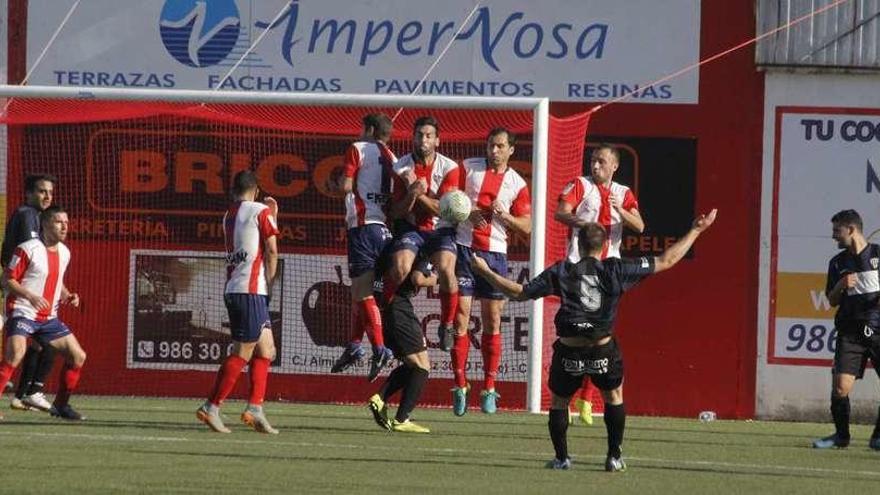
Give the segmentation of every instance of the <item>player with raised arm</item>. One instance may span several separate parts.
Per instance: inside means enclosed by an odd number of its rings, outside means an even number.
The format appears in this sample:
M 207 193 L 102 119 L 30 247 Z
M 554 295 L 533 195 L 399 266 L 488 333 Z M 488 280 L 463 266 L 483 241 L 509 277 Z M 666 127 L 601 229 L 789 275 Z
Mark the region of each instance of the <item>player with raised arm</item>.
M 425 337 L 411 301 L 421 287 L 433 287 L 437 282 L 437 276 L 432 271 L 433 266 L 428 262 L 423 260 L 415 263 L 415 267 L 398 288 L 393 298 L 382 303 L 382 317 L 388 346 L 402 363 L 390 373 L 376 394 L 370 397 L 368 406 L 377 424 L 384 429 L 398 432 L 417 433 L 430 433 L 429 429 L 410 420 L 410 415 L 417 404 L 429 376 L 430 364 Z M 400 404 L 393 419 L 389 419 L 386 402 L 398 391 L 402 391 Z
M 495 273 L 478 257 L 472 257 L 473 269 L 514 301 L 520 301 L 554 295 L 561 297 L 560 307 L 554 319 L 558 339 L 553 345 L 553 355 L 548 382 L 552 400 L 548 426 L 556 456 L 549 466 L 555 469 L 569 469 L 571 465 L 567 447 L 568 407 L 572 395 L 580 388 L 586 374 L 602 392 L 605 405 L 604 417 L 608 441 L 605 468 L 609 473 L 627 469 L 621 455 L 625 424 L 625 412 L 623 400 L 623 361 L 621 351 L 613 335 L 616 310 L 622 294 L 646 276 L 669 269 L 682 259 L 702 232 L 711 226 L 718 211 L 713 209 L 709 214 L 697 217 L 687 234 L 657 257 L 644 257 L 639 259 L 601 258 L 607 242 L 607 230 L 600 224 L 588 223 L 578 231 L 578 243 L 581 259 L 576 263 L 566 260 L 555 263 L 524 286 Z
M 269 297 L 276 274 L 278 261 L 277 238 L 279 231 L 277 227 L 278 205 L 272 197 L 266 197 L 263 204 L 256 201 L 259 191 L 256 175 L 250 170 L 237 172 L 233 179 L 232 190 L 233 201 L 222 218 L 227 257 L 227 280 L 224 291 L 224 302 L 229 316 L 231 337 L 234 343 L 231 354 L 226 358 L 218 371 L 212 391 L 208 399 L 196 412 L 197 418 L 218 433 L 231 433 L 220 418 L 220 406 L 233 389 L 245 365 L 249 365 L 250 381 L 250 393 L 247 407 L 240 417 L 243 422 L 261 433 L 277 434 L 278 430 L 271 426 L 262 410 L 270 366 L 276 354 L 269 313 Z
M 363 117 L 363 133 L 360 139 L 349 147 L 346 153 L 344 179 L 341 189 L 345 192 L 345 199 L 348 251 L 348 267 L 352 285 L 351 340 L 331 369 L 331 373 L 339 373 L 361 360 L 365 354 L 361 342 L 365 332 L 372 345 L 373 355 L 371 361 L 370 375 L 374 378 L 393 357 L 393 352 L 385 347 L 380 312 L 373 295 L 374 272 L 382 257 L 386 256 L 392 240 L 392 235 L 386 224 L 386 207 L 391 198 L 393 167 L 396 158 L 386 144 L 392 133 L 392 123 L 390 118 L 383 114 L 369 114 Z
M 837 309 L 835 316 L 836 344 L 832 370 L 831 414 L 836 430 L 832 435 L 813 441 L 813 448 L 846 448 L 851 440 L 849 427 L 850 415 L 849 395 L 856 380 L 862 378 L 869 358 L 880 377 L 880 246 L 868 242 L 863 235 L 863 223 L 860 215 L 854 210 L 842 210 L 832 217 L 832 237 L 842 251 L 830 260 L 827 273 L 826 292 L 829 303 Z M 871 449 L 880 450 L 880 410 L 869 443 Z
M 455 386 L 452 390 L 454 415 L 461 416 L 466 413 L 469 389 L 465 371 L 470 344 L 468 332 L 472 301 L 476 297 L 481 301 L 482 329 L 481 345 L 484 374 L 484 385 L 481 395 L 481 410 L 488 414 L 495 413 L 499 396 L 495 389 L 495 381 L 502 353 L 500 332 L 501 314 L 505 301 L 505 295 L 493 287 L 482 277 L 472 272 L 469 260 L 472 253 L 486 260 L 493 271 L 506 276 L 508 272 L 507 255 L 508 230 L 529 236 L 531 229 L 531 202 L 527 182 L 508 164 L 513 153 L 516 139 L 514 134 L 505 128 L 495 128 L 488 133 L 486 158 L 467 158 L 462 164 L 460 189 L 466 193 L 472 202 L 473 210 L 468 220 L 459 224 L 457 231 L 458 250 L 456 268 L 459 284 L 459 305 L 456 317 L 456 334 L 451 354 Z
M 73 307 L 79 307 L 80 297 L 67 289 L 64 283 L 64 276 L 70 261 L 70 251 L 64 243 L 67 235 L 69 222 L 67 213 L 59 206 L 49 206 L 40 213 L 41 238 L 28 240 L 18 245 L 4 271 L 2 282 L 8 293 L 6 304 L 8 320 L 5 326 L 7 336 L 4 359 L 0 366 L 0 383 L 6 383 L 25 355 L 28 338 L 36 339 L 43 348 L 49 346 L 64 355 L 65 363 L 61 371 L 58 392 L 48 412 L 54 416 L 70 420 L 85 420 L 83 416 L 70 406 L 69 399 L 79 382 L 82 368 L 86 359 L 86 354 L 70 330 L 58 317 L 57 311 L 60 304 L 68 304 Z
M 416 119 L 413 128 L 413 151 L 399 159 L 394 166 L 394 170 L 409 194 L 393 203 L 390 216 L 403 216 L 403 220 L 395 222 L 395 240 L 392 246 L 392 258 L 391 267 L 384 279 L 384 293 L 386 301 L 390 301 L 405 278 L 409 273 L 418 254 L 423 252 L 437 270 L 441 305 L 440 326 L 438 332 L 440 348 L 449 352 L 453 341 L 453 325 L 458 305 L 458 281 L 455 274 L 456 252 L 455 225 L 439 217 L 439 199 L 448 192 L 459 189 L 459 167 L 456 162 L 436 151 L 439 144 L 439 123 L 435 118 L 427 116 Z M 415 181 L 422 182 L 421 186 L 413 187 Z M 416 193 L 425 190 L 423 194 Z
M 9 265 L 16 247 L 26 241 L 39 238 L 40 230 L 40 213 L 51 205 L 54 195 L 55 177 L 47 174 L 36 174 L 25 177 L 24 189 L 26 197 L 25 203 L 16 210 L 6 226 L 0 258 L 3 268 Z M 55 351 L 51 346 L 43 348 L 35 339 L 31 339 L 21 365 L 22 369 L 11 405 L 11 409 L 50 411 L 51 405 L 43 394 L 43 385 L 54 364 Z
M 580 258 L 577 239 L 579 229 L 590 222 L 600 223 L 606 230 L 608 238 L 601 257 L 620 257 L 620 248 L 624 226 L 638 233 L 644 232 L 645 225 L 639 212 L 637 199 L 631 188 L 613 181 L 614 174 L 618 168 L 620 159 L 619 151 L 610 144 L 600 144 L 593 151 L 590 162 L 590 176 L 578 177 L 566 185 L 559 197 L 557 209 L 553 218 L 571 228 L 566 259 L 575 264 Z M 584 385 L 577 395 L 576 406 L 582 422 L 592 424 L 592 407 L 591 398 L 593 386 L 590 380 L 585 380 Z

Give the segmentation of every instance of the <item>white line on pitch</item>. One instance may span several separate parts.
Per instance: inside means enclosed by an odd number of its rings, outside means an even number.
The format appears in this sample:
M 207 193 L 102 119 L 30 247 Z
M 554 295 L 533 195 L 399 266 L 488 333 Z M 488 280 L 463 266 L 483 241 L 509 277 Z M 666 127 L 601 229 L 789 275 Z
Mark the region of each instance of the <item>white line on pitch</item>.
M 252 440 L 228 438 L 201 438 L 154 436 L 122 435 L 21 431 L 0 431 L 0 436 L 26 438 L 60 438 L 118 442 L 126 441 L 131 442 L 202 443 L 250 445 L 257 444 L 272 447 L 277 446 L 290 447 L 344 449 L 360 449 L 400 451 L 402 446 L 392 446 L 353 444 Z M 849 470 L 781 465 L 736 463 L 720 461 L 700 461 L 627 456 L 625 460 L 664 465 L 733 468 L 747 470 L 813 473 L 847 475 L 880 476 L 880 471 Z M 506 451 L 421 447 L 406 447 L 405 449 L 423 452 L 465 455 L 507 456 L 511 453 Z M 517 454 L 542 459 L 549 459 L 553 453 L 520 452 Z M 602 460 L 605 456 L 595 455 L 580 455 L 576 457 Z

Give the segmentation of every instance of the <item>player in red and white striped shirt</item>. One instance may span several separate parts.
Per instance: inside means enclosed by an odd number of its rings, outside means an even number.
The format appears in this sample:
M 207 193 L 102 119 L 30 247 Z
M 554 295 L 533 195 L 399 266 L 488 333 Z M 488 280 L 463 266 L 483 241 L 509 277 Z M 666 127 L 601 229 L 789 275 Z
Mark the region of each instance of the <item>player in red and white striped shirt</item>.
M 373 286 L 376 270 L 382 257 L 386 256 L 392 240 L 392 235 L 386 224 L 386 208 L 392 194 L 393 166 L 396 158 L 386 144 L 392 133 L 392 123 L 390 118 L 383 114 L 369 114 L 363 117 L 363 134 L 360 140 L 351 145 L 345 155 L 345 178 L 341 188 L 345 193 L 349 276 L 352 282 L 351 340 L 331 369 L 331 373 L 340 373 L 365 356 L 361 343 L 365 332 L 372 345 L 371 376 L 376 375 L 393 357 L 393 352 L 385 347 L 380 312 L 373 296 Z
M 275 358 L 275 349 L 268 304 L 271 287 L 276 275 L 278 258 L 277 249 L 277 238 L 279 231 L 276 224 L 278 205 L 272 197 L 266 197 L 263 204 L 255 201 L 259 191 L 256 175 L 251 170 L 238 172 L 233 179 L 232 192 L 234 200 L 223 217 L 224 234 L 227 254 L 227 281 L 224 292 L 224 302 L 228 312 L 233 349 L 218 371 L 210 397 L 196 412 L 197 418 L 216 432 L 229 433 L 219 414 L 220 405 L 232 391 L 245 365 L 249 364 L 251 388 L 247 406 L 240 419 L 258 432 L 274 434 L 279 433 L 267 420 L 262 407 L 271 363 Z
M 481 410 L 486 413 L 494 413 L 499 396 L 495 390 L 495 381 L 501 357 L 500 319 L 505 300 L 504 295 L 483 278 L 471 271 L 470 262 L 472 254 L 485 259 L 492 270 L 505 277 L 507 273 L 507 246 L 508 230 L 529 236 L 531 230 L 531 201 L 527 184 L 523 178 L 508 165 L 514 151 L 515 135 L 505 128 L 497 128 L 490 131 L 487 142 L 487 158 L 469 158 L 462 163 L 460 188 L 470 197 L 474 208 L 468 221 L 459 224 L 457 234 L 458 251 L 456 269 L 459 281 L 459 307 L 456 319 L 456 334 L 451 354 L 456 387 L 452 389 L 454 414 L 460 416 L 466 413 L 469 388 L 465 374 L 469 345 L 468 327 L 473 297 L 480 298 L 483 324 L 481 346 L 484 364 L 484 388 L 481 394 Z
M 578 233 L 581 228 L 589 223 L 598 223 L 604 227 L 607 234 L 605 246 L 602 253 L 602 258 L 611 257 L 619 258 L 623 228 L 626 227 L 638 233 L 644 232 L 645 225 L 639 212 L 637 199 L 632 190 L 626 186 L 613 181 L 613 176 L 619 166 L 619 151 L 610 144 L 600 144 L 591 155 L 591 175 L 587 177 L 579 177 L 567 184 L 560 195 L 555 219 L 566 225 L 570 228 L 567 258 L 569 262 L 576 263 L 581 259 L 578 247 Z M 592 425 L 592 382 L 585 380 L 583 386 L 577 395 L 576 404 L 582 422 Z
M 397 176 L 395 189 L 406 193 L 398 195 L 389 213 L 392 217 L 404 216 L 403 220 L 395 223 L 396 238 L 392 247 L 391 266 L 383 283 L 385 299 L 389 301 L 412 268 L 419 251 L 423 251 L 425 257 L 431 261 L 438 275 L 441 307 L 439 338 L 441 350 L 449 351 L 452 344 L 454 320 L 458 304 L 458 285 L 455 270 L 457 248 L 455 225 L 439 218 L 439 199 L 448 192 L 458 189 L 460 168 L 456 162 L 436 151 L 439 144 L 439 123 L 434 117 L 420 117 L 415 121 L 413 129 L 413 152 L 400 158 L 393 168 Z
M 6 310 L 9 318 L 5 325 L 7 337 L 4 360 L 0 365 L 0 383 L 6 383 L 23 358 L 26 351 L 28 338 L 37 339 L 41 346 L 51 346 L 65 356 L 65 364 L 61 372 L 59 389 L 50 411 L 51 415 L 72 420 L 86 419 L 70 406 L 69 397 L 77 386 L 86 355 L 76 338 L 65 324 L 58 319 L 57 311 L 60 303 L 69 304 L 74 307 L 79 307 L 79 296 L 66 288 L 63 281 L 65 272 L 70 260 L 70 252 L 64 244 L 68 230 L 68 217 L 66 212 L 58 206 L 49 206 L 40 215 L 41 239 L 32 239 L 18 245 L 3 275 L 3 284 L 8 288 L 9 294 L 6 301 Z

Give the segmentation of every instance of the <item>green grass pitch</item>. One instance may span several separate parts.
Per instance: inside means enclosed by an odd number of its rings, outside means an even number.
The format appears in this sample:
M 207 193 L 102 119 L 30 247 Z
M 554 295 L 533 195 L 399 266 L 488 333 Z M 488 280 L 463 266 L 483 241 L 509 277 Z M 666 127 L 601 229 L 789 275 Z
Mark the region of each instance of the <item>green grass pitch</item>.
M 60 421 L 42 413 L 5 410 L 0 427 L 0 489 L 4 493 L 474 493 L 565 493 L 569 492 L 706 494 L 717 493 L 872 493 L 880 483 L 880 453 L 867 448 L 870 426 L 853 426 L 853 444 L 846 450 L 817 451 L 810 448 L 811 439 L 831 432 L 831 424 L 727 421 L 701 423 L 695 419 L 628 417 L 624 453 L 629 469 L 624 473 L 604 473 L 605 429 L 600 416 L 591 427 L 574 423 L 569 430 L 569 449 L 575 462 L 571 471 L 554 471 L 544 468 L 553 451 L 547 433 L 547 416 L 503 412 L 490 416 L 473 411 L 458 419 L 445 409 L 417 409 L 413 419 L 433 430 L 427 435 L 391 433 L 378 429 L 365 407 L 266 403 L 267 415 L 282 432 L 277 436 L 259 435 L 237 421 L 244 403 L 231 401 L 222 409 L 233 434 L 214 434 L 194 418 L 199 400 L 84 397 L 75 397 L 73 403 L 89 419 L 77 424 Z

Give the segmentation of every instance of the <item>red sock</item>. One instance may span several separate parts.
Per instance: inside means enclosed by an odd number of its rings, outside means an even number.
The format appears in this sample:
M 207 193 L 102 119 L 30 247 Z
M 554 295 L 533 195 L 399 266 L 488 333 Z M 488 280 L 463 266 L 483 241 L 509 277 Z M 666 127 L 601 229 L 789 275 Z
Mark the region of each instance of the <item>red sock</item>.
M 267 384 L 267 380 L 271 362 L 269 359 L 262 357 L 254 357 L 251 361 L 249 370 L 251 390 L 250 391 L 249 404 L 256 405 L 262 405 L 265 395 Z
M 224 362 L 217 374 L 213 390 L 209 398 L 210 402 L 218 407 L 231 392 L 235 385 L 243 368 L 248 363 L 244 359 L 236 355 L 230 355 Z
M 360 303 L 356 302 L 352 304 L 350 319 L 350 343 L 360 345 L 363 338 L 364 330 L 361 318 Z
M 370 298 L 360 301 L 361 313 L 363 316 L 362 322 L 363 328 L 366 331 L 368 338 L 374 347 L 384 347 L 384 340 L 381 316 L 379 309 L 374 298 Z
M 1 361 L 0 364 L 0 388 L 4 387 L 10 380 L 16 368 L 5 361 Z
M 467 385 L 466 375 L 465 370 L 470 346 L 469 335 L 460 335 L 456 334 L 454 340 L 454 344 L 451 350 L 451 356 L 453 367 L 454 378 L 456 387 L 463 388 Z
M 454 292 L 444 292 L 442 289 L 439 294 L 440 295 L 441 309 L 441 323 L 451 326 L 454 320 L 457 311 L 459 299 L 459 294 L 457 290 Z
M 60 383 L 58 391 L 54 400 L 54 405 L 59 406 L 67 405 L 71 394 L 77 387 L 81 373 L 81 367 L 74 368 L 67 364 L 61 369 L 60 379 Z
M 489 390 L 494 389 L 498 369 L 500 364 L 501 352 L 501 333 L 491 334 L 483 333 L 481 340 L 481 347 L 484 364 L 484 389 Z

